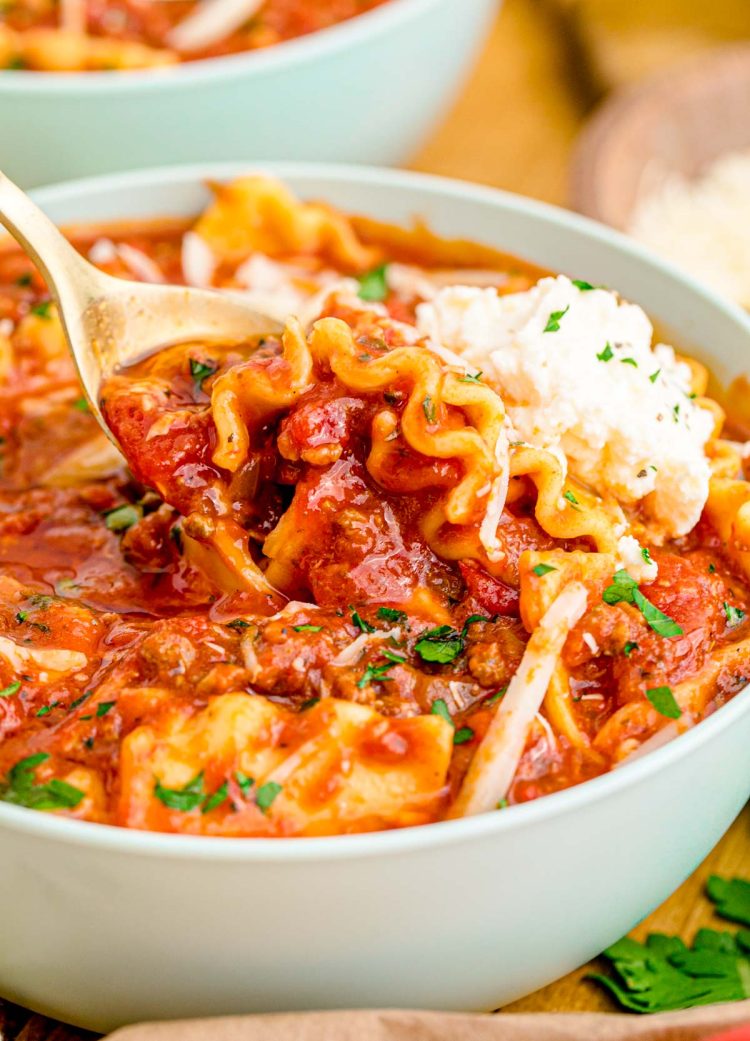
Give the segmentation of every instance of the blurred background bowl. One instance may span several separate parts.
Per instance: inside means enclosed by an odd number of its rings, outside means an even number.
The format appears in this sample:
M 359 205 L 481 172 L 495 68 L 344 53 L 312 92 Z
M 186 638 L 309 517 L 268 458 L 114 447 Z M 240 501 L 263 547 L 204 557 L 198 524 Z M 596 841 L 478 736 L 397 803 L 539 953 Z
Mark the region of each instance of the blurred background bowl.
M 723 155 L 750 149 L 750 44 L 738 44 L 709 51 L 612 95 L 599 109 L 580 137 L 572 161 L 571 203 L 580 212 L 625 231 L 639 202 L 659 189 L 674 174 L 692 180 Z
M 283 158 L 397 164 L 413 154 L 454 97 L 483 42 L 500 2 L 493 0 L 391 0 L 383 6 L 334 27 L 260 51 L 188 63 L 164 69 L 124 72 L 53 73 L 18 71 L 0 71 L 0 165 L 8 175 L 27 187 L 82 175 L 128 169 L 145 165 L 201 160 Z

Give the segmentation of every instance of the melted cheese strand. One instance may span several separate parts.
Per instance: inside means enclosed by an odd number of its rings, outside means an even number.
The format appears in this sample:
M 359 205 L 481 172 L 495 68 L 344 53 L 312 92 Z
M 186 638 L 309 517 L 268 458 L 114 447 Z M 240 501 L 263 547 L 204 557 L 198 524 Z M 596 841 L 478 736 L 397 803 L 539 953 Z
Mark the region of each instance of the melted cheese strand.
M 469 816 L 493 810 L 507 794 L 524 749 L 529 730 L 540 708 L 554 670 L 569 632 L 582 616 L 587 607 L 587 591 L 581 583 L 571 582 L 559 595 L 548 609 L 532 634 L 519 667 L 472 761 L 458 796 L 448 817 Z

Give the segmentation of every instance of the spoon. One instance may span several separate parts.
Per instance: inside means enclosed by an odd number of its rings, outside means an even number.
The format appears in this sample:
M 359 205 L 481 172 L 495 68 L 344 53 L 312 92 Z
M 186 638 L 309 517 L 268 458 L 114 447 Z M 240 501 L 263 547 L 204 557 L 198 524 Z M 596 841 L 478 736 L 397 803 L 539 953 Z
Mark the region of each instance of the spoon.
M 134 282 L 107 275 L 83 258 L 45 214 L 13 182 L 0 172 L 0 221 L 40 269 L 59 311 L 63 329 L 93 415 L 113 443 L 118 446 L 98 407 L 102 385 L 115 371 L 167 346 L 183 342 L 208 341 L 245 341 L 253 336 L 282 331 L 279 322 L 254 310 L 237 296 L 213 290 Z

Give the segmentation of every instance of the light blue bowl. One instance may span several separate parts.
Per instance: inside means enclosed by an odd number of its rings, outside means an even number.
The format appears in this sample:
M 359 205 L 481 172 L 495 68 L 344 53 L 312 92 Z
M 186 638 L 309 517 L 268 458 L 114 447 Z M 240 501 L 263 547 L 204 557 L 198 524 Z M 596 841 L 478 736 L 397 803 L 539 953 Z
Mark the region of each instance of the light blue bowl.
M 391 0 L 383 6 L 337 26 L 266 50 L 195 62 L 162 69 L 114 73 L 0 72 L 0 168 L 26 187 L 96 173 L 109 172 L 163 163 L 232 159 L 290 158 L 397 164 L 413 153 L 452 99 L 487 32 L 499 0 Z

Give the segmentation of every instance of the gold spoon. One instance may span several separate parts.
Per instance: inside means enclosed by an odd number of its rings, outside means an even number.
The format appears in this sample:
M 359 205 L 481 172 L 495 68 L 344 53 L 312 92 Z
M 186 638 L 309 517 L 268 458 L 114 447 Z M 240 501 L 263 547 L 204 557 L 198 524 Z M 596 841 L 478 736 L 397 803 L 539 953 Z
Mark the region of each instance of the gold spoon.
M 67 340 L 92 412 L 109 438 L 117 444 L 98 407 L 103 383 L 117 370 L 164 347 L 182 342 L 209 341 L 239 341 L 282 330 L 279 322 L 250 308 L 240 297 L 217 291 L 130 281 L 104 274 L 81 256 L 56 227 L 19 187 L 0 172 L 0 224 L 4 225 L 39 268 L 56 303 Z

